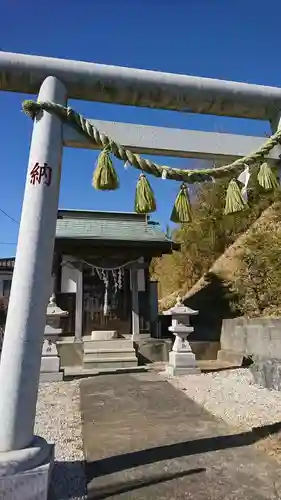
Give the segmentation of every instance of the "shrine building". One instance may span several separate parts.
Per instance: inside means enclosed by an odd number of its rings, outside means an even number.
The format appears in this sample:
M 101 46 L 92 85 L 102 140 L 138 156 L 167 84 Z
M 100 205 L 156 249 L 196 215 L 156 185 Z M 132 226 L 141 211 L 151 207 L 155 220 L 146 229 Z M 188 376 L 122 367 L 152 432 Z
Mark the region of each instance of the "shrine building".
M 111 368 L 122 369 L 131 368 L 138 365 L 138 347 L 145 343 L 151 343 L 158 338 L 158 307 L 157 282 L 149 280 L 149 268 L 152 258 L 170 253 L 179 246 L 170 240 L 161 229 L 160 225 L 152 221 L 149 216 L 141 214 L 76 210 L 58 210 L 52 279 L 50 294 L 55 293 L 57 305 L 70 314 L 61 320 L 63 332 L 57 344 L 62 368 L 67 376 L 99 370 L 104 371 Z M 9 294 L 14 258 L 0 259 L 0 296 Z

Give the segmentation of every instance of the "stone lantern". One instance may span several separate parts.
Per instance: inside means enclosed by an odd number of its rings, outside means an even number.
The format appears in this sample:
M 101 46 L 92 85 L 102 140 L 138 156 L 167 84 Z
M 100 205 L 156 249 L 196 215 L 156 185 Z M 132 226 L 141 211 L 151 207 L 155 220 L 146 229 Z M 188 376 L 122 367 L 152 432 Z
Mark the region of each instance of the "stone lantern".
M 63 310 L 56 305 L 55 294 L 52 294 L 47 307 L 46 320 L 46 324 L 45 328 L 41 362 L 40 379 L 42 381 L 58 381 L 63 379 L 63 374 L 60 370 L 60 360 L 57 349 L 56 343 L 62 331 L 60 327 L 60 321 L 62 317 L 66 317 L 69 313 Z
M 176 305 L 170 309 L 162 313 L 165 315 L 171 315 L 172 319 L 172 324 L 168 329 L 175 335 L 175 339 L 172 350 L 169 354 L 169 362 L 166 368 L 167 375 L 172 376 L 200 373 L 200 369 L 196 365 L 196 359 L 194 354 L 187 339 L 188 335 L 194 331 L 194 328 L 190 324 L 190 315 L 198 315 L 198 311 L 193 310 L 183 304 L 180 297 L 178 297 Z

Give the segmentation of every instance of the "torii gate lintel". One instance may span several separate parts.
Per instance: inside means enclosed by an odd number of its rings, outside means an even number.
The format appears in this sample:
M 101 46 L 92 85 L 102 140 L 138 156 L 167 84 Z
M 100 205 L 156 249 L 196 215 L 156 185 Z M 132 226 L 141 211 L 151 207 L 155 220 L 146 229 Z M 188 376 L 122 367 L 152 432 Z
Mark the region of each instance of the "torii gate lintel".
M 281 110 L 281 88 L 238 82 L 199 77 L 155 71 L 107 65 L 95 63 L 60 59 L 55 58 L 5 52 L 0 52 L 0 90 L 37 94 L 43 80 L 50 75 L 55 76 L 65 84 L 69 98 L 171 110 L 207 114 L 266 120 L 271 120 L 275 115 L 276 111 Z

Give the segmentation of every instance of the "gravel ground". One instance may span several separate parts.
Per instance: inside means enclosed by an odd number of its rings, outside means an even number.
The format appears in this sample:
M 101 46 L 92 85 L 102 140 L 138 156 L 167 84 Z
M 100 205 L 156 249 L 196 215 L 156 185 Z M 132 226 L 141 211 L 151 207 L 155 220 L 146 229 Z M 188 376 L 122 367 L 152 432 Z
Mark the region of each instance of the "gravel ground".
M 84 460 L 81 429 L 81 419 L 79 407 L 79 381 L 45 383 L 40 385 L 38 397 L 35 430 L 36 434 L 41 436 L 51 443 L 55 443 L 55 464 L 53 472 L 50 493 L 50 500 L 76 500 L 85 498 L 86 486 L 84 471 Z
M 215 416 L 224 420 L 227 424 L 238 432 L 249 431 L 255 428 L 262 428 L 255 446 L 275 459 L 281 464 L 281 433 L 280 429 L 281 421 L 281 392 L 265 389 L 254 384 L 251 373 L 248 369 L 236 369 L 202 374 L 177 377 L 168 379 L 175 387 L 183 391 L 189 397 L 198 403 Z M 266 428 L 267 425 L 279 424 L 275 430 Z
M 86 486 L 83 463 L 84 458 L 83 454 L 81 428 L 81 420 L 79 408 L 79 381 L 40 384 L 35 429 L 36 433 L 44 437 L 50 442 L 55 442 L 55 466 L 51 488 L 50 500 L 75 500 L 86 498 Z M 247 431 L 253 428 L 280 422 L 281 410 L 281 392 L 273 391 L 254 385 L 250 371 L 246 369 L 239 369 L 172 378 L 168 381 L 217 417 L 223 419 L 230 425 L 242 431 Z M 281 444 L 280 435 L 263 440 L 261 447 L 281 461 Z M 159 375 L 164 376 L 163 371 Z
M 253 384 L 251 372 L 247 369 L 235 369 L 196 375 L 189 375 L 168 379 L 174 386 L 184 391 L 186 395 L 204 407 L 215 416 L 224 420 L 230 425 L 246 431 L 256 427 L 272 424 L 280 421 L 281 417 L 281 392 L 265 389 Z

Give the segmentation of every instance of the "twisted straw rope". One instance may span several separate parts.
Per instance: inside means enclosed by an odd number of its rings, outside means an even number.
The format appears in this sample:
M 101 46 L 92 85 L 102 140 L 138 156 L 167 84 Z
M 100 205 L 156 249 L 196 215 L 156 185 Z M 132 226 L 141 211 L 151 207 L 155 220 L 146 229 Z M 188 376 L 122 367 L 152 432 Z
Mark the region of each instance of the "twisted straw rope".
M 281 129 L 275 133 L 256 151 L 234 161 L 231 164 L 214 168 L 188 170 L 188 169 L 171 168 L 167 166 L 158 164 L 143 158 L 120 145 L 101 132 L 87 119 L 72 109 L 49 101 L 41 102 L 27 100 L 22 103 L 23 111 L 29 116 L 34 119 L 39 112 L 43 110 L 56 115 L 64 122 L 70 125 L 89 139 L 101 149 L 109 149 L 115 157 L 128 163 L 137 169 L 157 177 L 162 177 L 163 172 L 167 179 L 182 181 L 188 183 L 200 182 L 216 178 L 220 178 L 238 174 L 244 169 L 246 165 L 250 166 L 263 161 L 264 157 L 277 145 L 281 143 Z

